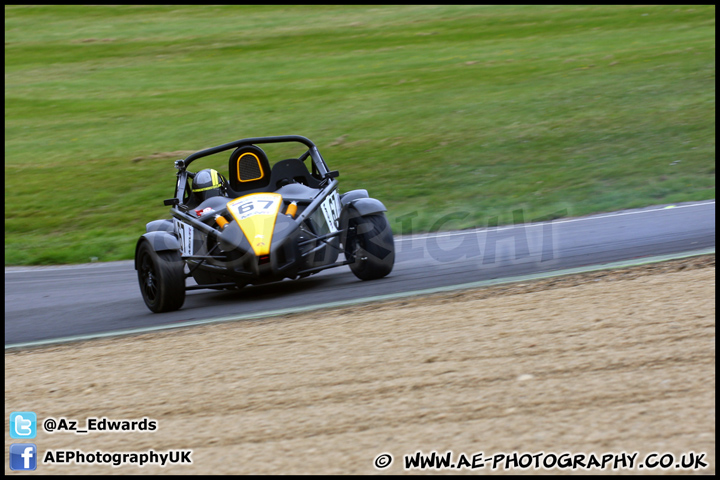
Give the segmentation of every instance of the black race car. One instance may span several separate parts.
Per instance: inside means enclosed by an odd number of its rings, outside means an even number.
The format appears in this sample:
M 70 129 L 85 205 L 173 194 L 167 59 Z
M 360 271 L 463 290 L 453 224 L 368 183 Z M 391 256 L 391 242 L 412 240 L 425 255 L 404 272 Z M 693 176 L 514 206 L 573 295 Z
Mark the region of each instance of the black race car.
M 163 202 L 171 208 L 172 220 L 156 220 L 149 223 L 136 245 L 135 266 L 143 299 L 152 312 L 176 311 L 183 305 L 186 291 L 194 289 L 233 289 L 245 286 L 305 277 L 325 269 L 347 265 L 361 281 L 381 278 L 391 273 L 395 257 L 393 235 L 385 214 L 387 208 L 379 201 L 369 197 L 365 189 L 338 194 L 338 171 L 330 171 L 314 143 L 302 136 L 279 136 L 242 139 L 194 153 L 174 163 L 178 171 L 174 197 Z M 187 170 L 195 160 L 231 149 L 227 178 L 212 168 L 193 172 Z M 267 155 L 258 145 L 288 142 L 302 146 L 298 157 L 280 160 L 271 165 Z M 185 286 L 187 277 L 192 277 L 198 285 Z M 340 252 L 345 258 L 338 261 Z

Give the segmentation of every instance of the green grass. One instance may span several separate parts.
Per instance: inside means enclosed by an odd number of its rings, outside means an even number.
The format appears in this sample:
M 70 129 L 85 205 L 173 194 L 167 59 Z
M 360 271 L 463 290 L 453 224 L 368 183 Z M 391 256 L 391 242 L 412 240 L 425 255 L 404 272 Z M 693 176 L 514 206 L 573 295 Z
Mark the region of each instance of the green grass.
M 130 259 L 146 222 L 170 216 L 161 201 L 173 195 L 175 151 L 193 151 L 245 137 L 296 134 L 312 138 L 332 168 L 340 171 L 341 192 L 362 187 L 386 204 L 396 234 L 487 225 L 493 216 L 503 223 L 513 222 L 512 210 L 522 209 L 526 221 L 563 212 L 576 215 L 673 202 L 705 200 L 715 197 L 715 6 L 398 6 L 5 6 L 5 265 L 47 264 Z M 228 154 L 211 160 L 225 171 Z

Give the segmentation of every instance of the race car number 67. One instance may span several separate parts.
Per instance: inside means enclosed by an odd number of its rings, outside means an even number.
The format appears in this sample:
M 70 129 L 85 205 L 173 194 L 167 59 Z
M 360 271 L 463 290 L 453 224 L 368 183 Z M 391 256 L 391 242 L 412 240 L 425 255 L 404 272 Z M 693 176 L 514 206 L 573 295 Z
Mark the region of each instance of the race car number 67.
M 228 207 L 238 220 L 242 220 L 251 216 L 258 215 L 272 215 L 276 214 L 283 198 L 279 196 L 271 196 L 268 194 L 252 194 L 256 198 L 240 199 L 228 203 Z
M 238 213 L 243 214 L 247 213 L 254 209 L 255 201 L 250 201 L 236 206 Z M 265 210 L 269 210 L 271 206 L 275 203 L 274 200 L 267 200 L 265 201 L 257 201 L 257 203 L 263 203 L 267 204 L 261 209 Z

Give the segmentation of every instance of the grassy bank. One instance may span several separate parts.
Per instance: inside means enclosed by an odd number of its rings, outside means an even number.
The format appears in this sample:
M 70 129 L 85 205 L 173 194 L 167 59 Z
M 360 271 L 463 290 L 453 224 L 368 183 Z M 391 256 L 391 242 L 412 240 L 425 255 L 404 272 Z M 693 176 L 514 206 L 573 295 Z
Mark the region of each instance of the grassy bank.
M 386 204 L 396 234 L 485 225 L 496 215 L 501 223 L 513 221 L 512 210 L 522 209 L 525 220 L 556 214 L 578 215 L 660 203 L 707 199 L 715 197 L 715 6 L 427 6 L 71 6 L 5 6 L 5 265 L 68 263 L 132 258 L 134 243 L 148 221 L 169 216 L 161 201 L 172 195 L 174 176 L 172 161 L 192 151 L 250 136 L 301 134 L 314 140 L 332 168 L 340 170 L 341 191 L 363 187 Z

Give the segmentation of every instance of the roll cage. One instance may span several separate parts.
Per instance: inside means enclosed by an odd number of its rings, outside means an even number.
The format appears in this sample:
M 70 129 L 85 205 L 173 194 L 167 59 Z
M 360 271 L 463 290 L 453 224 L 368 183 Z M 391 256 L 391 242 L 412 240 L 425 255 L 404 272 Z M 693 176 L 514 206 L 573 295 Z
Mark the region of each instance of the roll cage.
M 175 198 L 166 200 L 165 205 L 182 205 L 188 178 L 191 174 L 187 170 L 188 166 L 195 160 L 229 150 L 251 145 L 294 142 L 301 143 L 309 148 L 298 159 L 304 162 L 309 156 L 312 161 L 313 169 L 321 179 L 321 189 L 338 176 L 338 171 L 330 171 L 322 156 L 313 142 L 306 137 L 295 135 L 282 136 L 258 137 L 241 139 L 221 145 L 196 152 L 183 159 L 175 161 L 175 167 L 178 171 L 178 180 L 175 192 Z

